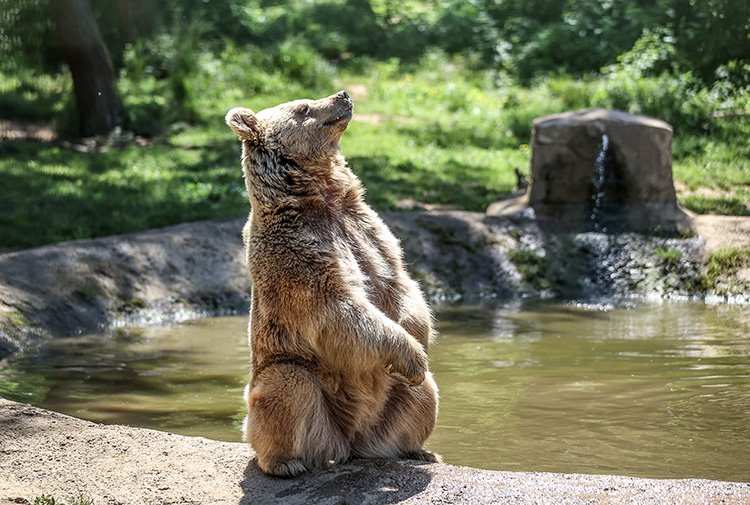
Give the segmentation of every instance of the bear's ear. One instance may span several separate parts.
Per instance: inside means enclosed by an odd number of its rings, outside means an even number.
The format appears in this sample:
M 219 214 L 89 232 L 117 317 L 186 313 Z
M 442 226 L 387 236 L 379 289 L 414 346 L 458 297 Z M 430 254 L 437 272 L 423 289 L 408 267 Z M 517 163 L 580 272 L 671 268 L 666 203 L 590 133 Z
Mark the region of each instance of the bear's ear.
M 252 110 L 246 108 L 238 107 L 229 111 L 225 118 L 226 123 L 241 139 L 250 140 L 260 140 L 261 133 L 258 120 Z

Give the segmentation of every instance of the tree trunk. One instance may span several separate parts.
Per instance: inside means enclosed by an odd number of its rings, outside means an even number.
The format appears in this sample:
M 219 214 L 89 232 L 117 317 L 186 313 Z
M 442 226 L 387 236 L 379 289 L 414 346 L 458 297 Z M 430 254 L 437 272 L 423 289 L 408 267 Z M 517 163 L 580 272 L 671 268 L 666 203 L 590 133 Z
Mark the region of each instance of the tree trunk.
M 89 4 L 88 0 L 50 0 L 61 48 L 72 75 L 77 106 L 80 120 L 81 132 L 84 136 L 110 133 L 120 122 L 120 103 L 116 94 L 114 69 L 106 46 L 102 38 Z

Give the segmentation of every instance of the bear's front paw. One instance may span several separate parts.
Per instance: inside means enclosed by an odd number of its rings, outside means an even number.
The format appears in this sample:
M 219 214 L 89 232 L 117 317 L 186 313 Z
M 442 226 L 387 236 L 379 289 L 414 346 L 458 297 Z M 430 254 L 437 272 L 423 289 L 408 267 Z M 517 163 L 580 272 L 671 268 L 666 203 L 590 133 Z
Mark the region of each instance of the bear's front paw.
M 424 381 L 426 372 L 428 368 L 428 360 L 427 355 L 421 345 L 413 345 L 409 357 L 403 357 L 403 361 L 394 363 L 393 368 L 407 379 L 412 386 L 418 386 Z

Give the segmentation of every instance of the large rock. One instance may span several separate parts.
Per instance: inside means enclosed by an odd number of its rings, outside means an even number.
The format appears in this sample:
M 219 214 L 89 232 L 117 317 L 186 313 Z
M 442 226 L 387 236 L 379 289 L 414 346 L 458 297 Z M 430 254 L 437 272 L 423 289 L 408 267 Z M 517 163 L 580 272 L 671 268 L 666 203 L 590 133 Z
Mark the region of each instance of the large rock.
M 659 229 L 669 232 L 689 228 L 689 221 L 677 206 L 672 174 L 671 145 L 674 131 L 666 122 L 655 119 L 597 107 L 538 118 L 533 123 L 532 137 L 533 153 L 528 203 L 535 209 L 538 216 L 554 218 L 574 228 L 582 228 L 597 231 L 630 231 L 647 232 Z
M 82 495 L 98 505 L 237 504 L 244 505 L 266 504 L 367 505 L 404 503 L 413 504 L 589 504 L 593 503 L 624 504 L 714 503 L 737 505 L 750 503 L 750 484 L 700 480 L 657 480 L 601 475 L 574 475 L 488 471 L 442 464 L 387 460 L 357 460 L 293 479 L 270 478 L 261 473 L 247 444 L 220 442 L 122 426 L 103 426 L 0 398 L 0 504 L 33 503 L 37 496 L 49 495 L 66 504 Z
M 15 352 L 31 339 L 102 331 L 115 325 L 168 323 L 202 315 L 247 310 L 251 285 L 242 244 L 241 231 L 246 217 L 240 217 L 191 223 L 131 234 L 56 244 L 0 255 L 0 359 Z M 497 250 L 488 248 L 486 216 L 469 212 L 448 211 L 437 213 L 387 213 L 383 217 L 397 235 L 404 238 L 404 248 L 415 275 L 421 279 L 428 294 L 457 293 L 512 293 L 512 264 Z
M 124 324 L 165 324 L 190 318 L 248 310 L 250 283 L 241 241 L 241 231 L 245 217 L 190 223 L 132 234 L 63 243 L 0 255 L 0 359 L 30 345 L 33 339 L 101 331 Z M 542 279 L 555 293 L 576 296 L 620 296 L 668 293 L 694 297 L 699 278 L 702 253 L 700 241 L 628 233 L 603 239 L 593 234 L 570 237 L 552 235 L 542 220 L 537 220 L 530 208 L 500 218 L 460 211 L 384 213 L 384 219 L 402 241 L 407 265 L 432 299 L 447 299 L 463 295 L 513 296 L 537 293 Z M 682 260 L 666 272 L 654 249 L 679 249 Z M 541 267 L 535 276 L 522 273 L 523 261 L 534 261 Z

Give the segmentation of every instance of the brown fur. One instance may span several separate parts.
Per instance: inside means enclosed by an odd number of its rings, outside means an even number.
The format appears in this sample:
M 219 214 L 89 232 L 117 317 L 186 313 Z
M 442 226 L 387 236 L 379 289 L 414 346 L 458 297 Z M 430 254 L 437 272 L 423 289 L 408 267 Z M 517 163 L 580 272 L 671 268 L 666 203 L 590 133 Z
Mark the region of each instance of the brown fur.
M 338 143 L 351 118 L 352 102 L 344 91 L 318 101 L 298 100 L 256 113 L 240 107 L 228 112 L 226 122 L 242 140 L 242 164 L 252 210 L 244 232 L 248 264 L 253 283 L 250 334 L 253 375 L 245 394 L 249 409 L 244 428 L 245 439 L 255 449 L 261 470 L 277 476 L 291 476 L 353 457 L 408 457 L 437 462 L 438 457 L 421 448 L 435 425 L 439 392 L 428 368 L 427 349 L 433 335 L 431 315 L 420 289 L 404 270 L 399 243 L 375 212 L 364 203 L 362 185 L 346 164 Z

